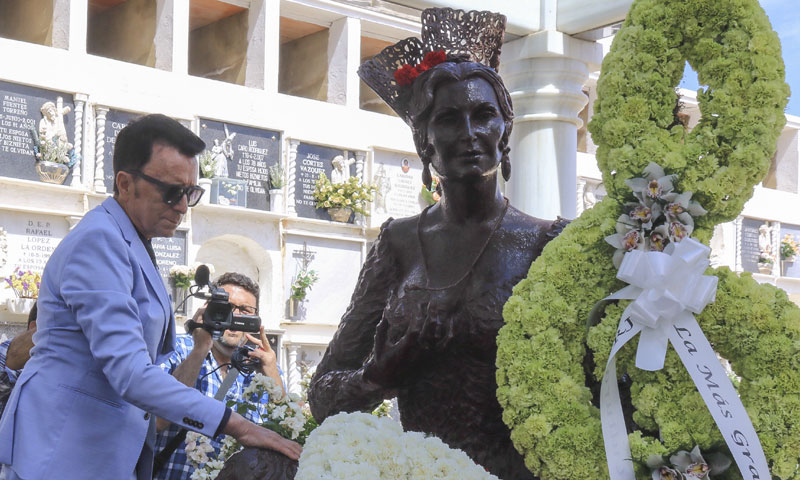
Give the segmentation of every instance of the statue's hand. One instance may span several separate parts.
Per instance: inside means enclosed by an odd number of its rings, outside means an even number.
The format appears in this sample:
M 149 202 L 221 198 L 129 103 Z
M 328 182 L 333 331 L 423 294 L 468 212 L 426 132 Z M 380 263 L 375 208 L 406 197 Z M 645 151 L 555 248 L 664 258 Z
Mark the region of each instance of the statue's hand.
M 406 383 L 409 374 L 417 369 L 422 347 L 419 340 L 424 327 L 424 320 L 416 318 L 412 321 L 403 336 L 393 343 L 388 337 L 389 321 L 385 318 L 380 321 L 376 328 L 374 349 L 372 355 L 367 361 L 362 369 L 364 380 L 386 387 L 396 387 Z

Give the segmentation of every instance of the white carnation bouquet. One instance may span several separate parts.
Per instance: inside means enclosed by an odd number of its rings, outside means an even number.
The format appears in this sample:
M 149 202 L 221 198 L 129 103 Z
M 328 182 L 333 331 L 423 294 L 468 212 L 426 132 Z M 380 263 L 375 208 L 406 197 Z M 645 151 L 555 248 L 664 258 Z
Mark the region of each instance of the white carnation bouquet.
M 426 480 L 446 479 L 469 480 L 481 480 L 498 479 L 476 464 L 462 451 L 450 448 L 438 438 L 415 432 L 404 432 L 400 424 L 388 418 L 364 413 L 341 413 L 328 418 L 309 436 L 300 459 L 296 480 L 377 480 L 411 479 Z

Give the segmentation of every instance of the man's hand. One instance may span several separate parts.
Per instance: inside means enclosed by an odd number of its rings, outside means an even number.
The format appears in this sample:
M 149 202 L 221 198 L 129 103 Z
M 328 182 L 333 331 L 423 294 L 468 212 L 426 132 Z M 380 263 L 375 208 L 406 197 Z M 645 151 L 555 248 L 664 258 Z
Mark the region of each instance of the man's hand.
M 249 353 L 250 357 L 259 358 L 261 366 L 261 373 L 272 378 L 283 390 L 283 384 L 277 364 L 277 355 L 271 347 L 267 338 L 265 331 L 263 324 L 260 328 L 260 340 L 247 333 L 246 334 L 247 339 L 258 347 L 256 350 Z
M 232 412 L 231 416 L 223 432 L 236 438 L 242 445 L 247 446 L 269 449 L 277 451 L 294 460 L 298 460 L 302 452 L 302 448 L 298 443 L 284 438 L 272 431 L 254 424 L 250 422 L 236 412 Z
M 32 339 L 33 334 L 37 331 L 35 327 L 27 330 L 21 333 L 12 339 L 7 350 L 6 367 L 12 370 L 19 370 L 23 368 L 26 363 L 30 358 L 30 351 L 34 345 Z
M 211 349 L 213 342 L 211 334 L 203 328 L 197 327 L 192 332 L 194 344 L 193 350 L 197 350 L 201 351 L 204 357 Z M 203 323 L 203 314 L 206 309 L 205 305 L 197 310 L 192 319 L 195 323 Z

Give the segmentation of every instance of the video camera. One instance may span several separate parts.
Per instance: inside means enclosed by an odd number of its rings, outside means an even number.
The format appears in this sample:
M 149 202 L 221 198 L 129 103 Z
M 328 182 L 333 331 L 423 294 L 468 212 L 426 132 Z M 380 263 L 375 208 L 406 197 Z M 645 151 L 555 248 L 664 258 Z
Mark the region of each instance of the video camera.
M 229 294 L 221 288 L 212 286 L 209 281 L 210 272 L 207 266 L 201 264 L 196 270 L 194 279 L 196 286 L 191 295 L 197 298 L 206 299 L 208 303 L 202 317 L 203 323 L 198 323 L 190 319 L 185 323 L 186 331 L 190 333 L 194 328 L 201 327 L 210 333 L 214 339 L 219 339 L 225 330 L 240 331 L 248 333 L 258 333 L 261 325 L 261 318 L 257 315 L 248 315 L 234 314 L 232 305 L 229 301 Z M 205 285 L 209 287 L 210 293 L 200 291 Z

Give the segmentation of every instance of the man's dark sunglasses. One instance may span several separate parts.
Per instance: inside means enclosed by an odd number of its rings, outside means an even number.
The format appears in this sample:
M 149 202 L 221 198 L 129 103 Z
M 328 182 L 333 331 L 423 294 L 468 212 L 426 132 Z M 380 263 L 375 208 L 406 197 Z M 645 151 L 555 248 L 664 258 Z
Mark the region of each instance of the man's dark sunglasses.
M 181 198 L 185 195 L 187 199 L 187 205 L 191 207 L 195 206 L 200 200 L 204 192 L 203 188 L 199 186 L 192 186 L 186 187 L 179 185 L 166 183 L 145 174 L 139 171 L 133 171 L 125 170 L 127 173 L 143 179 L 152 184 L 158 187 L 161 192 L 163 202 L 169 205 L 173 205 L 180 202 Z

